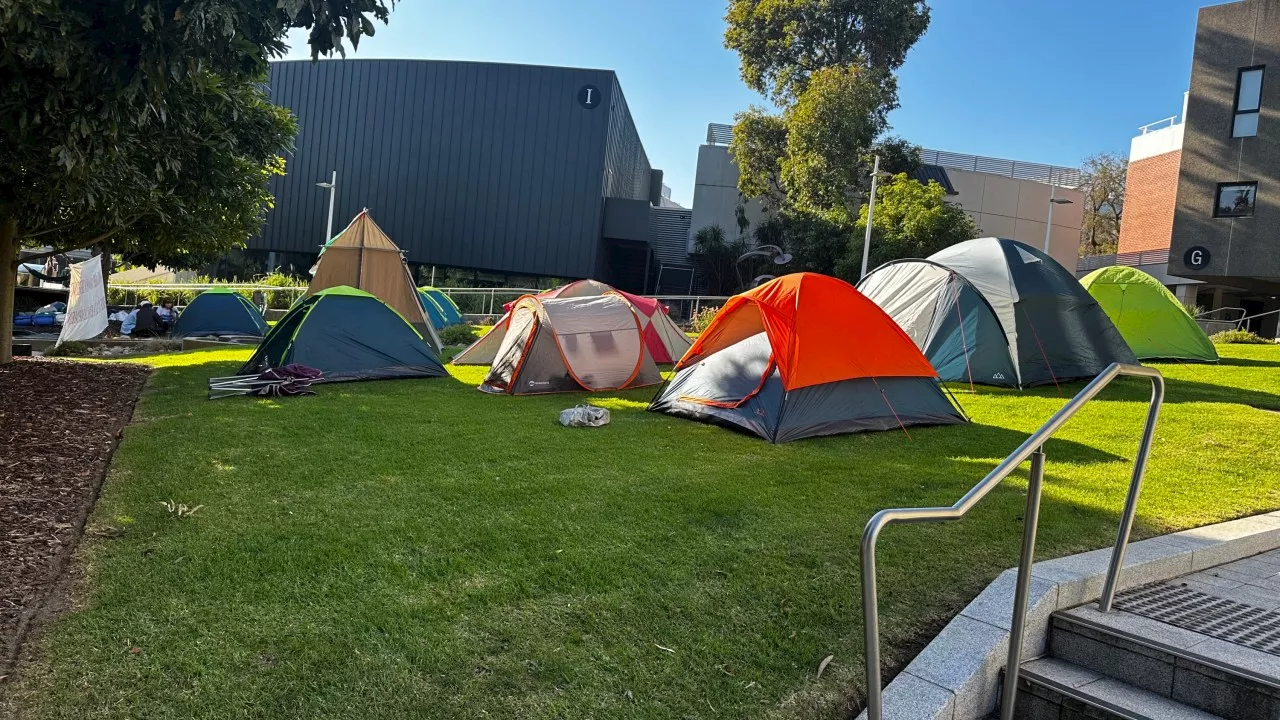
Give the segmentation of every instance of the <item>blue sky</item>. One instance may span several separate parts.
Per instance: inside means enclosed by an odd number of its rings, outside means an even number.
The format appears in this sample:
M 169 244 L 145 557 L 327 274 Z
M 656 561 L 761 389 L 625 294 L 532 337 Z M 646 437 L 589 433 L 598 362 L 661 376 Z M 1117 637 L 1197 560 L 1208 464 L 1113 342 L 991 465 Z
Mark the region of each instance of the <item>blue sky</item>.
M 1197 7 L 1207 2 L 1194 0 L 934 0 L 931 27 L 909 55 L 900 73 L 901 108 L 892 115 L 893 131 L 924 147 L 1061 165 L 1076 165 L 1086 156 L 1105 150 L 1125 151 L 1138 126 L 1179 112 L 1189 76 Z M 696 156 L 708 122 L 731 122 L 735 112 L 764 101 L 740 81 L 736 55 L 723 48 L 723 3 L 713 0 L 475 0 L 463 3 L 434 0 L 403 0 L 374 38 L 367 39 L 352 57 L 458 59 L 604 68 L 616 70 L 652 165 L 662 169 L 678 203 L 690 205 Z M 291 57 L 308 57 L 304 34 L 293 36 Z

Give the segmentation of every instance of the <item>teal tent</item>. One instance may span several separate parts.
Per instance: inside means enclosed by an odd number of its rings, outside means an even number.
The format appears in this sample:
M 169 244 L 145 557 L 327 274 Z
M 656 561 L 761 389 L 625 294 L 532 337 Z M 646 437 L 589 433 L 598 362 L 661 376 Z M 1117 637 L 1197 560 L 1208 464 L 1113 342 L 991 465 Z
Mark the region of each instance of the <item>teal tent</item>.
M 265 336 L 270 329 L 258 309 L 241 295 L 228 288 L 213 288 L 200 293 L 181 313 L 171 332 L 173 338 L 215 336 L 222 335 Z
M 459 308 L 449 296 L 435 287 L 423 286 L 418 289 L 420 294 L 431 300 L 442 317 L 445 326 L 463 324 L 463 319 Z M 431 308 L 427 308 L 428 314 L 432 312 Z M 444 326 L 437 326 L 438 329 Z
M 323 290 L 307 298 L 290 310 L 269 333 L 253 356 L 237 374 L 244 375 L 261 373 L 268 368 L 299 364 L 319 369 L 324 375 L 324 381 L 340 381 L 443 376 L 447 373 L 420 333 L 400 314 L 373 294 L 347 286 L 339 286 Z

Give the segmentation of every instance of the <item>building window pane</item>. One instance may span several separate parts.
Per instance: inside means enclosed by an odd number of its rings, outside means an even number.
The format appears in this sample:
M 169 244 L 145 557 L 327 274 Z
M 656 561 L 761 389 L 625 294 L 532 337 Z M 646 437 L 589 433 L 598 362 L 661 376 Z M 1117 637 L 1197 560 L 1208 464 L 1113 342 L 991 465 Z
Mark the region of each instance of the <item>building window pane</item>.
M 1214 217 L 1227 218 L 1250 217 L 1254 214 L 1257 186 L 1256 182 L 1248 183 L 1220 183 L 1217 187 L 1217 194 L 1214 213 Z
M 1241 70 L 1239 74 L 1236 111 L 1255 111 L 1259 109 L 1263 74 L 1263 68 Z
M 1241 68 L 1238 73 L 1235 103 L 1235 112 L 1232 130 L 1232 137 L 1252 137 L 1257 135 L 1262 85 L 1264 68 L 1260 67 Z
M 1233 128 L 1233 137 L 1253 137 L 1257 135 L 1259 113 L 1254 112 L 1250 113 L 1243 113 L 1236 115 Z

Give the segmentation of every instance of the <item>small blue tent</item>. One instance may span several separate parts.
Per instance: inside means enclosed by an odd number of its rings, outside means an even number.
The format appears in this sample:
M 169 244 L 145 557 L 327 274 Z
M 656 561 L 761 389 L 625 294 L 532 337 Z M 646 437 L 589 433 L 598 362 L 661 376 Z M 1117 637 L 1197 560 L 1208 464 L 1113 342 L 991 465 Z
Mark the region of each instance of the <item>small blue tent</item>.
M 171 332 L 173 338 L 226 335 L 265 336 L 269 328 L 258 309 L 240 294 L 225 288 L 215 288 L 201 292 L 180 315 Z
M 256 374 L 270 368 L 296 363 L 322 370 L 325 381 L 340 381 L 443 376 L 447 373 L 420 333 L 402 316 L 374 295 L 348 286 L 339 286 L 323 290 L 308 297 L 289 311 L 269 333 L 253 356 L 237 375 Z
M 419 288 L 419 293 L 431 299 L 441 314 L 445 326 L 461 324 L 464 322 L 459 308 L 449 296 L 435 287 L 425 286 Z M 431 312 L 430 307 L 427 312 Z
M 445 318 L 443 311 L 433 298 L 420 289 L 418 291 L 419 299 L 430 322 L 437 331 L 442 329 L 448 325 Z

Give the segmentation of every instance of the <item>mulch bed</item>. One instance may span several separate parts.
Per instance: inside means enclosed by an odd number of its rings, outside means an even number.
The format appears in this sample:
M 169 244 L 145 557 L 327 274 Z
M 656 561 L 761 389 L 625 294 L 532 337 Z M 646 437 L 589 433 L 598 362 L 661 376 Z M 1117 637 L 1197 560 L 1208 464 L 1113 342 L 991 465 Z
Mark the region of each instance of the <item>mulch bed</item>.
M 49 598 L 83 530 L 84 523 L 96 499 L 108 463 L 150 370 L 139 365 L 89 363 L 22 358 L 0 368 L 0 678 L 10 671 L 32 623 Z

